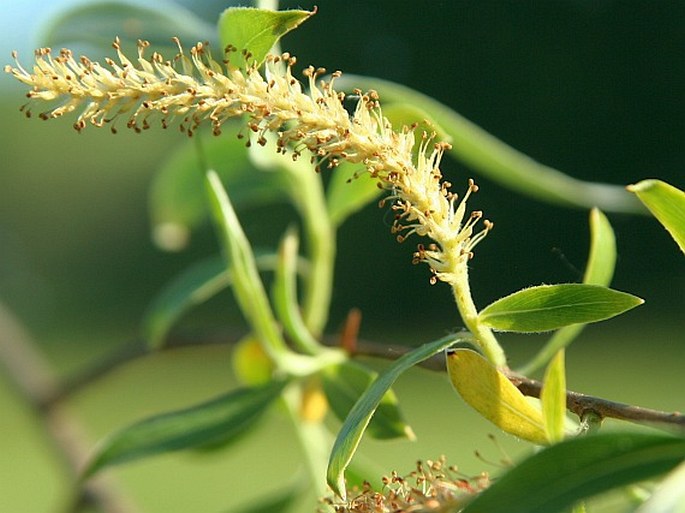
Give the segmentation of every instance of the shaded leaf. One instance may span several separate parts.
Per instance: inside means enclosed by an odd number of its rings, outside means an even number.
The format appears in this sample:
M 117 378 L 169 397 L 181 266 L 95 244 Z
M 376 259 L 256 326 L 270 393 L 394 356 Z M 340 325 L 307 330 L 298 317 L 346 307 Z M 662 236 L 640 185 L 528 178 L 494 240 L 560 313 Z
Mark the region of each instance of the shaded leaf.
M 658 485 L 652 496 L 639 507 L 635 513 L 685 513 L 685 462 L 683 462 Z
M 526 440 L 539 444 L 547 444 L 547 438 L 541 410 L 533 406 L 505 375 L 498 370 L 477 352 L 470 349 L 459 349 L 448 352 L 447 359 L 448 374 L 451 382 L 464 400 L 484 417 L 504 431 Z
M 636 184 L 628 186 L 628 190 L 635 193 L 637 196 L 647 207 L 663 226 L 667 229 L 682 251 L 685 253 L 685 192 L 682 191 L 660 180 L 651 179 L 649 180 L 644 180 Z
M 118 35 L 122 39 L 135 42 L 139 39 L 146 40 L 156 46 L 166 46 L 176 48 L 171 39 L 174 35 L 191 44 L 201 41 L 217 42 L 215 37 L 216 31 L 213 25 L 196 16 L 193 12 L 174 2 L 158 1 L 153 7 L 142 2 L 96 1 L 71 7 L 50 18 L 41 37 L 44 46 L 63 47 L 78 42 L 87 43 L 103 49 L 110 49 L 114 37 Z
M 282 392 L 285 382 L 273 381 L 264 387 L 238 389 L 215 399 L 189 408 L 152 417 L 132 425 L 111 436 L 101 445 L 84 473 L 85 477 L 90 476 L 105 467 L 158 454 L 208 445 L 226 441 L 242 432 L 256 421 L 266 408 Z
M 567 440 L 547 448 L 525 460 L 499 478 L 487 489 L 466 506 L 462 513 L 555 513 L 564 510 L 577 501 L 612 489 L 657 476 L 678 465 L 685 457 L 685 439 L 659 434 L 635 433 L 600 433 Z
M 245 68 L 253 62 L 260 66 L 267 54 L 282 36 L 294 29 L 315 13 L 313 12 L 298 10 L 275 11 L 246 7 L 233 7 L 225 10 L 221 15 L 218 22 L 219 36 L 223 47 L 230 44 L 237 48 L 238 52 L 231 52 L 229 58 L 231 64 L 237 67 Z M 243 50 L 249 51 L 250 56 L 246 63 Z
M 564 439 L 564 429 L 566 417 L 566 380 L 564 354 L 564 350 L 560 349 L 550 363 L 545 373 L 544 382 L 540 398 L 542 408 L 545 432 L 550 443 L 555 443 Z
M 219 238 L 229 267 L 233 274 L 233 291 L 242 312 L 255 334 L 262 343 L 269 356 L 276 360 L 289 352 L 275 320 L 269 301 L 259 274 L 255 257 L 250 244 L 241 226 L 227 194 L 216 172 L 208 170 L 207 175 L 208 192 L 214 219 L 217 225 Z
M 354 405 L 338 433 L 330 455 L 327 472 L 327 481 L 332 490 L 343 499 L 346 497 L 345 478 L 345 472 L 375 411 L 385 394 L 400 375 L 408 369 L 453 345 L 461 338 L 456 335 L 451 335 L 436 341 L 423 345 L 404 355 L 382 372 Z
M 581 284 L 558 284 L 556 285 L 542 285 L 521 290 L 492 303 L 479 313 L 479 322 L 499 331 L 530 332 L 547 331 L 578 323 L 588 323 L 608 319 L 642 304 L 643 300 L 633 295 L 601 286 Z
M 322 384 L 332 411 L 341 421 L 345 420 L 356 402 L 378 376 L 376 372 L 368 369 L 353 361 L 347 361 L 324 369 L 321 374 Z M 389 439 L 402 437 L 413 439 L 414 435 L 411 429 L 403 419 L 396 396 L 392 389 L 388 389 L 382 397 L 368 426 L 366 432 L 372 437 L 378 439 Z
M 593 208 L 590 213 L 589 221 L 590 229 L 590 249 L 583 279 L 583 283 L 595 285 L 609 286 L 613 277 L 616 260 L 616 242 L 613 230 L 606 216 L 599 209 Z M 585 325 L 580 323 L 564 327 L 555 332 L 550 339 L 534 358 L 518 372 L 528 375 L 546 365 L 560 349 L 568 346 L 580 333 Z
M 187 245 L 191 231 L 206 221 L 209 213 L 204 178 L 206 167 L 216 170 L 222 181 L 230 189 L 232 202 L 238 209 L 257 204 L 261 205 L 276 201 L 288 201 L 288 179 L 280 173 L 267 172 L 254 166 L 249 160 L 244 144 L 233 135 L 214 136 L 206 133 L 180 143 L 178 149 L 172 153 L 155 176 L 150 189 L 149 201 L 153 230 L 153 240 L 164 250 L 179 250 Z
M 336 81 L 336 87 L 342 90 L 363 89 L 373 89 L 379 92 L 383 108 L 392 103 L 410 104 L 423 111 L 451 137 L 452 143 L 458 150 L 447 153 L 488 178 L 504 186 L 528 196 L 560 205 L 587 208 L 598 207 L 607 212 L 642 212 L 644 208 L 619 186 L 581 181 L 536 161 L 508 145 L 465 118 L 447 106 L 426 95 L 405 86 L 376 78 L 345 74 Z
M 363 168 L 343 161 L 333 171 L 327 191 L 327 207 L 331 221 L 335 226 L 339 226 L 350 216 L 360 210 L 375 199 L 383 192 L 377 185 L 377 180 L 373 179 Z

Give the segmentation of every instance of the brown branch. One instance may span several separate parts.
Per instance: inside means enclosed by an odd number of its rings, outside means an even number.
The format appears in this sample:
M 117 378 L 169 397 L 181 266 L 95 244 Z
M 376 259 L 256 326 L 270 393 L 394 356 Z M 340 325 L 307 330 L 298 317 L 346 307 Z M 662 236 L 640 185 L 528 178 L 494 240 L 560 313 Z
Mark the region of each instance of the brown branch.
M 16 389 L 33 408 L 36 414 L 41 420 L 54 445 L 62 456 L 65 466 L 75 482 L 88 457 L 91 446 L 83 428 L 66 406 L 60 400 L 55 400 L 61 387 L 60 383 L 50 366 L 37 349 L 31 337 L 16 318 L 4 305 L 0 303 L 0 360 Z M 69 511 L 75 511 L 83 505 L 90 504 L 97 505 L 101 511 L 108 513 L 134 513 L 139 511 L 125 496 L 110 476 L 100 476 L 86 482 L 79 491 Z

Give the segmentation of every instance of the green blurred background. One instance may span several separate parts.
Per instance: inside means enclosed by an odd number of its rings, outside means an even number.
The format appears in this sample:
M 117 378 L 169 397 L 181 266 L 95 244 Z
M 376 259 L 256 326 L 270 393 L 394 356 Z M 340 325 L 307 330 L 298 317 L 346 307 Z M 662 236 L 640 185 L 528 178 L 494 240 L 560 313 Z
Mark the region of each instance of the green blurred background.
M 685 139 L 685 2 L 552 1 L 336 2 L 322 2 L 317 15 L 283 40 L 283 48 L 298 56 L 298 62 L 393 80 L 435 97 L 518 149 L 577 178 L 623 185 L 656 176 L 684 189 Z M 137 338 L 143 309 L 165 283 L 188 264 L 218 249 L 210 226 L 195 234 L 188 249 L 175 255 L 161 252 L 151 242 L 147 206 L 148 187 L 155 171 L 184 139 L 177 131 L 151 131 L 141 135 L 90 128 L 78 135 L 67 120 L 27 120 L 16 110 L 24 101 L 22 90 L 7 76 L 0 81 L 2 90 L 0 200 L 0 299 L 21 318 L 59 372 L 66 374 Z M 622 317 L 587 329 L 567 354 L 570 388 L 654 408 L 683 409 L 685 350 L 682 317 L 685 301 L 685 263 L 675 244 L 652 218 L 609 214 L 617 235 L 619 255 L 614 287 L 646 298 L 646 304 Z M 410 265 L 413 242 L 398 245 L 390 233 L 387 213 L 371 206 L 352 218 L 340 231 L 337 279 L 330 328 L 335 332 L 350 307 L 362 308 L 364 337 L 391 344 L 420 344 L 460 327 L 447 287 L 428 285 L 428 269 Z M 472 289 L 479 306 L 528 285 L 579 280 L 588 246 L 587 212 L 553 207 L 503 189 L 446 158 L 442 169 L 458 191 L 472 175 L 482 188 L 470 204 L 496 222 L 496 228 L 477 249 L 472 265 Z M 284 484 L 298 466 L 297 445 L 288 425 L 277 415 L 271 415 L 259 430 L 229 450 L 205 456 L 181 454 L 133 464 L 115 472 L 142 510 L 151 512 L 225 511 Z M 89 429 L 94 440 L 135 419 L 212 396 L 233 386 L 227 348 L 186 349 L 149 357 L 112 373 L 69 403 Z M 493 461 L 501 457 L 485 434 L 496 431 L 465 408 L 442 375 L 417 371 L 398 383 L 398 391 L 419 442 L 363 442 L 364 453 L 377 461 L 382 470 L 410 471 L 416 458 L 433 458 L 443 453 L 469 473 L 498 469 L 473 457 L 476 448 Z M 22 405 L 4 374 L 0 374 L 0 511 L 54 512 L 64 505 L 69 491 L 57 457 L 31 411 Z M 186 318 L 179 330 L 199 334 L 241 325 L 231 295 L 225 293 Z M 30 65 L 29 43 L 39 45 L 36 29 L 58 5 L 37 16 L 9 9 L 0 48 L 22 47 L 22 64 Z M 246 228 L 274 246 L 279 236 L 281 210 L 269 207 L 240 213 Z M 505 337 L 514 365 L 539 347 L 543 337 Z M 227 2 L 179 1 L 212 22 Z M 512 455 L 527 447 L 498 434 Z M 313 7 L 299 2 L 282 2 L 282 7 Z

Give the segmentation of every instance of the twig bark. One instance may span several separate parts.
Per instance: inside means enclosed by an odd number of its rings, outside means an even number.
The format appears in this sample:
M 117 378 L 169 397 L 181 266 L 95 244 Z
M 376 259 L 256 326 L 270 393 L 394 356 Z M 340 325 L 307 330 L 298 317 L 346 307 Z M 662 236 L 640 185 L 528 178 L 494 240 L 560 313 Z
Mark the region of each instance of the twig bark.
M 62 385 L 48 363 L 39 352 L 31 337 L 16 318 L 4 305 L 0 303 L 0 361 L 16 389 L 33 408 L 37 416 L 39 416 L 51 440 L 63 458 L 65 466 L 76 484 L 79 472 L 86 461 L 91 447 L 84 429 L 75 416 L 58 398 L 64 395 L 59 393 Z M 138 510 L 131 501 L 110 476 L 100 476 L 87 482 L 78 490 L 68 511 L 78 511 L 84 505 L 93 504 L 106 513 L 136 513 Z

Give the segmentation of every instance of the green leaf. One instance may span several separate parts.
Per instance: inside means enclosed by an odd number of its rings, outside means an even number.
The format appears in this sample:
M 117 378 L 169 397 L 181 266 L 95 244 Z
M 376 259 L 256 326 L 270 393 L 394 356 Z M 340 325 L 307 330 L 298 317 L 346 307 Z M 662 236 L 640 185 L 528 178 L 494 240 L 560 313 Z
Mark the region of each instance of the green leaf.
M 451 143 L 451 137 L 448 132 L 433 119 L 430 114 L 418 106 L 410 103 L 391 103 L 382 107 L 383 116 L 387 118 L 393 125 L 396 130 L 404 126 L 408 127 L 415 126 L 418 137 L 421 137 L 424 132 L 429 136 L 435 134 L 436 140 Z
M 380 79 L 345 74 L 336 81 L 336 87 L 342 90 L 363 89 L 373 89 L 379 92 L 384 111 L 392 103 L 409 104 L 423 111 L 451 137 L 455 150 L 447 153 L 488 178 L 504 186 L 528 196 L 552 203 L 573 207 L 590 208 L 596 206 L 607 212 L 622 212 L 639 213 L 644 209 L 620 186 L 581 181 L 534 160 L 503 142 L 443 104 L 428 96 L 404 86 Z
M 220 16 L 218 25 L 220 39 L 224 48 L 230 44 L 237 48 L 238 52 L 231 52 L 229 58 L 231 64 L 237 67 L 245 68 L 255 61 L 259 67 L 264 60 L 269 51 L 280 39 L 284 35 L 297 27 L 316 12 L 297 10 L 275 11 L 245 7 L 232 7 L 224 11 Z M 250 54 L 246 62 L 244 50 Z
M 88 43 L 103 49 L 110 49 L 114 37 L 118 35 L 121 39 L 135 42 L 139 39 L 147 40 L 155 46 L 166 46 L 176 48 L 171 39 L 174 35 L 191 44 L 201 41 L 217 42 L 215 37 L 216 31 L 212 25 L 199 18 L 191 11 L 174 2 L 157 1 L 154 7 L 141 3 L 114 1 L 95 1 L 69 8 L 52 17 L 45 27 L 41 38 L 44 46 L 62 47 L 78 42 Z
M 332 490 L 343 499 L 346 497 L 345 472 L 375 411 L 385 394 L 400 375 L 413 366 L 455 344 L 461 338 L 456 335 L 451 335 L 424 345 L 404 355 L 396 361 L 382 373 L 377 378 L 355 404 L 342 426 L 335 441 L 329 460 L 327 472 L 327 481 Z
M 262 387 L 238 389 L 215 399 L 189 408 L 152 417 L 132 425 L 106 439 L 99 448 L 84 473 L 84 477 L 88 477 L 105 467 L 162 453 L 203 446 L 214 443 L 224 442 L 244 431 L 256 421 L 274 399 L 278 397 L 285 385 L 284 381 L 273 381 Z
M 564 354 L 564 349 L 560 349 L 550 363 L 545 373 L 544 382 L 540 397 L 542 408 L 545 432 L 549 443 L 556 443 L 562 440 L 565 436 L 564 429 L 566 417 L 566 380 Z
M 633 295 L 601 286 L 582 284 L 558 284 L 556 285 L 542 285 L 521 290 L 498 300 L 488 306 L 479 313 L 479 322 L 496 330 L 520 332 L 539 332 L 552 330 L 578 323 L 588 323 L 608 319 L 642 304 L 643 300 Z
M 336 226 L 340 226 L 347 218 L 361 209 L 379 196 L 382 192 L 377 183 L 362 167 L 345 162 L 341 162 L 333 171 L 327 191 L 327 208 L 332 223 Z
M 278 361 L 289 351 L 277 325 L 259 274 L 254 254 L 227 195 L 216 172 L 208 170 L 207 175 L 208 191 L 214 219 L 217 225 L 220 239 L 228 265 L 231 269 L 234 277 L 233 290 L 238 303 L 251 328 L 262 343 L 269 356 Z
M 289 180 L 280 173 L 267 172 L 253 165 L 249 160 L 244 144 L 233 135 L 214 136 L 206 132 L 184 142 L 169 157 L 155 176 L 150 189 L 149 206 L 151 213 L 154 241 L 162 248 L 168 250 L 179 250 L 187 245 L 192 231 L 208 219 L 209 213 L 203 174 L 207 168 L 214 169 L 231 192 L 231 199 L 237 209 L 279 201 L 288 201 Z
M 583 283 L 594 285 L 609 286 L 613 277 L 616 260 L 616 242 L 613 230 L 606 216 L 599 209 L 593 208 L 590 213 L 589 223 L 590 227 L 590 249 L 583 279 Z M 568 346 L 580 333 L 585 326 L 581 323 L 564 327 L 555 332 L 550 339 L 534 358 L 518 371 L 525 375 L 529 375 L 533 372 L 545 366 L 559 350 Z
M 601 433 L 570 439 L 549 447 L 525 460 L 499 478 L 464 508 L 462 513 L 555 513 L 564 510 L 577 501 L 609 490 L 654 477 L 665 472 L 679 464 L 685 457 L 685 439 L 659 434 L 635 433 Z
M 504 431 L 526 440 L 539 444 L 546 444 L 548 440 L 541 411 L 530 403 L 526 398 L 511 382 L 507 377 L 478 353 L 470 349 L 458 349 L 447 353 L 447 367 L 450 380 L 463 399 L 484 417 Z
M 377 377 L 378 373 L 364 367 L 353 361 L 346 361 L 324 369 L 321 374 L 323 388 L 332 411 L 341 421 L 345 420 L 355 403 Z M 392 389 L 388 389 L 383 396 L 367 428 L 367 433 L 372 437 L 378 439 L 390 439 L 403 437 L 414 440 L 414 434 L 409 425 L 403 419 L 396 396 Z
M 636 194 L 637 196 L 668 231 L 681 249 L 685 254 L 685 192 L 682 191 L 662 181 L 653 179 L 644 180 L 636 184 L 628 186 L 628 190 Z

